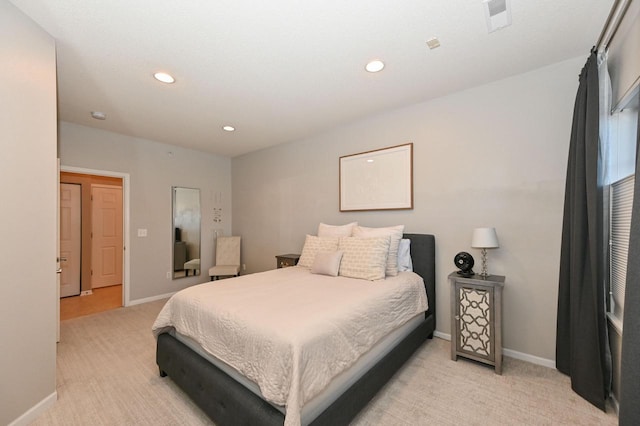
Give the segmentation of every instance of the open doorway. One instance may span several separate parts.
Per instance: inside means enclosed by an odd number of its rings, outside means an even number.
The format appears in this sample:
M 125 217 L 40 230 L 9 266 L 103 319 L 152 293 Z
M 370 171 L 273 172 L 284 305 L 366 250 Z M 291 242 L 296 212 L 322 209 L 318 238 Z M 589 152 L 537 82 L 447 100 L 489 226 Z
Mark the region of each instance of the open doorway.
M 126 208 L 128 193 L 128 175 L 117 173 L 67 167 L 62 166 L 60 174 L 60 220 L 61 266 L 62 270 L 61 283 L 60 316 L 62 320 L 128 305 L 128 258 L 126 254 L 126 229 L 128 229 L 128 212 Z

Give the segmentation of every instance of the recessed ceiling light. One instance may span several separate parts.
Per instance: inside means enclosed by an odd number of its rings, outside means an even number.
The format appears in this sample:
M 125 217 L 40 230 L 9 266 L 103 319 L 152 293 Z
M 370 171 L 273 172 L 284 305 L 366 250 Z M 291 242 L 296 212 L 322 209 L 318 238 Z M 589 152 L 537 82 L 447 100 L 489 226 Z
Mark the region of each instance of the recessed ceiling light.
M 385 66 L 385 64 L 380 60 L 373 60 L 368 63 L 365 67 L 366 70 L 371 73 L 375 73 L 381 71 Z
M 158 72 L 154 74 L 154 78 L 155 78 L 159 81 L 169 84 L 174 83 L 175 81 L 174 77 L 173 77 L 167 73 L 162 72 Z
M 99 120 L 105 120 L 106 118 L 106 114 L 102 112 L 98 111 L 91 111 L 91 114 L 92 118 Z
M 235 131 L 235 127 L 228 125 L 226 125 L 222 127 L 223 130 L 228 132 L 232 132 Z

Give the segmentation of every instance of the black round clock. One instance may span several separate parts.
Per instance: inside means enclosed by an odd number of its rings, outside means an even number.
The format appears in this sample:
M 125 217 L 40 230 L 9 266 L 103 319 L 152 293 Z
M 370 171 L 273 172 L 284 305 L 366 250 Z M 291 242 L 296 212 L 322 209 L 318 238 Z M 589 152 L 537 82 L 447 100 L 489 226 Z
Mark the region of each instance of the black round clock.
M 474 259 L 470 253 L 464 252 L 459 252 L 454 258 L 454 262 L 456 266 L 460 269 L 457 273 L 463 276 L 469 277 L 475 274 L 472 269 L 474 265 Z

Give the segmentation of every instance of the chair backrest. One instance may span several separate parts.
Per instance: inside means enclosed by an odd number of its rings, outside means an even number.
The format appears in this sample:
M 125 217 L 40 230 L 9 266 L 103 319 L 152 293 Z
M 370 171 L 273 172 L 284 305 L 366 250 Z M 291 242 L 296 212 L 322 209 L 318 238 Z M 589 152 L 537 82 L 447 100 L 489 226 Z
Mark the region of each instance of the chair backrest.
M 233 266 L 240 265 L 240 251 L 241 237 L 237 236 L 232 236 L 228 237 L 218 237 L 216 244 L 216 265 L 229 265 Z

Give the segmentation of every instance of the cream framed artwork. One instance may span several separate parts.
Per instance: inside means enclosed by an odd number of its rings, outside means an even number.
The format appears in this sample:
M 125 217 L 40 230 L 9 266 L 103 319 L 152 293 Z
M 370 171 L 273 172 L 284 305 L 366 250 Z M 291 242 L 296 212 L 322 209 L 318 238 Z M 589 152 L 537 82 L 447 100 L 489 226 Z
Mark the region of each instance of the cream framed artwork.
M 405 144 L 339 157 L 339 183 L 340 211 L 392 210 L 413 209 L 413 143 Z

